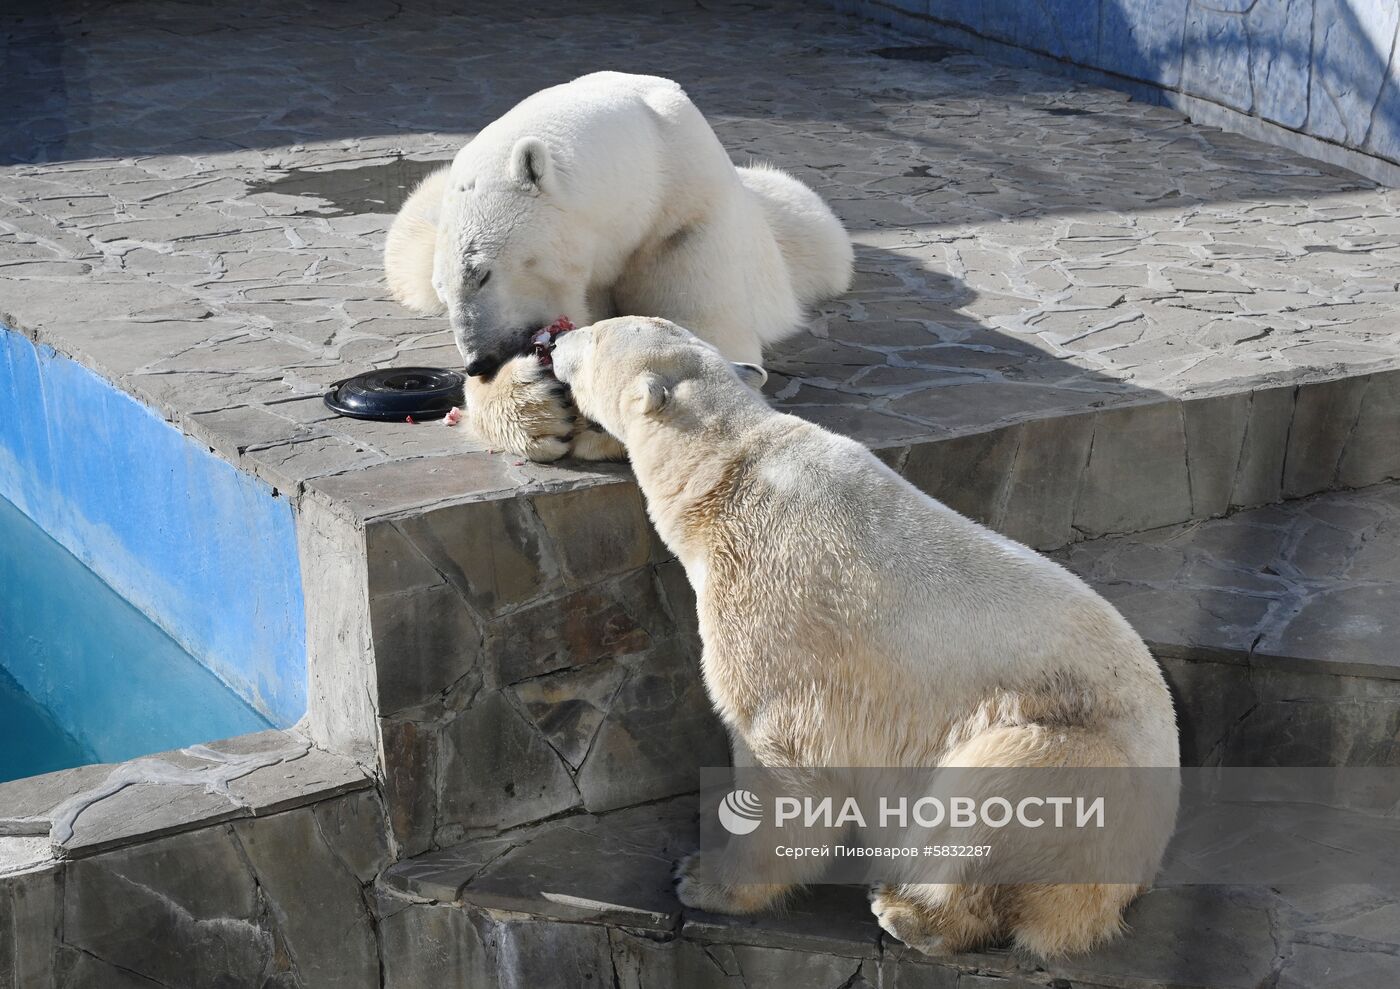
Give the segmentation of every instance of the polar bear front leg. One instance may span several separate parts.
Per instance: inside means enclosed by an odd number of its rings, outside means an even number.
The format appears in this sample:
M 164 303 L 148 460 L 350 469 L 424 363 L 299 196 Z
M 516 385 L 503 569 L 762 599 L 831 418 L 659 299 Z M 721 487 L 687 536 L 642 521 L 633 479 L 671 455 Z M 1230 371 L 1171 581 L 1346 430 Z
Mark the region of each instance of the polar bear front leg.
M 474 433 L 489 445 L 540 462 L 550 462 L 570 454 L 581 459 L 598 460 L 622 459 L 626 453 L 616 440 L 592 424 L 581 420 L 568 397 L 566 388 L 544 369 L 535 357 L 527 355 L 508 361 L 490 381 L 468 377 L 465 396 L 467 424 Z

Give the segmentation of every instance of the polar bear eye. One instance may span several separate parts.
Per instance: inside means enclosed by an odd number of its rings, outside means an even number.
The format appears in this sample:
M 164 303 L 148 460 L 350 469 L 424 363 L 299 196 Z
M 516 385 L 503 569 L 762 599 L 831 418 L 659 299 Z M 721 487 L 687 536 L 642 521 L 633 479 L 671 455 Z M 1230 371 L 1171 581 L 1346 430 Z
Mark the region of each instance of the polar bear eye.
M 478 289 L 484 287 L 490 279 L 492 272 L 488 270 L 480 275 L 477 285 Z

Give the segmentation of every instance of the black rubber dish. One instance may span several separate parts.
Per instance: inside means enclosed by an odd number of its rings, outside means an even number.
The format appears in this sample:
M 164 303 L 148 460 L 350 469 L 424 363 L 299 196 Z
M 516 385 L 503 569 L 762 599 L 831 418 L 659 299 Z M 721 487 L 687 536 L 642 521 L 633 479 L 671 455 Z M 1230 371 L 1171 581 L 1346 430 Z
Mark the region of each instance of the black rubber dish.
M 399 367 L 374 370 L 335 383 L 324 397 L 324 404 L 339 415 L 360 419 L 380 421 L 425 421 L 443 418 L 450 409 L 463 403 L 464 376 L 457 372 L 441 368 L 421 367 Z

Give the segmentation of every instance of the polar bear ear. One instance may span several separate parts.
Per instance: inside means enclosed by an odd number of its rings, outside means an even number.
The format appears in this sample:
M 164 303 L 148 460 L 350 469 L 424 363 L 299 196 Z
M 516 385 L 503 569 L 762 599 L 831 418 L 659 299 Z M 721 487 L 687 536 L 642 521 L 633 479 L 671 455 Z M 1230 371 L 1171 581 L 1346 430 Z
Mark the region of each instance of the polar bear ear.
M 517 141 L 511 152 L 509 167 L 511 177 L 519 184 L 536 189 L 541 189 L 548 182 L 552 169 L 552 159 L 548 148 L 541 139 L 534 137 L 524 137 Z
M 645 415 L 654 415 L 666 406 L 670 399 L 670 391 L 663 379 L 654 373 L 645 373 L 638 378 L 633 387 L 634 399 L 638 404 L 639 411 Z
M 734 362 L 732 366 L 741 381 L 755 391 L 761 390 L 767 380 L 768 375 L 765 369 L 758 365 L 749 363 Z

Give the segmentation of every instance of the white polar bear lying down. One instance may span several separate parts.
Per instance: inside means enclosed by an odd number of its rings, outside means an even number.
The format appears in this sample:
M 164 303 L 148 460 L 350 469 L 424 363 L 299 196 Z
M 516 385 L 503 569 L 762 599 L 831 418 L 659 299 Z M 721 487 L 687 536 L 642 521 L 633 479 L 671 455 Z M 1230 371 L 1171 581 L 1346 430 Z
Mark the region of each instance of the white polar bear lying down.
M 681 322 L 733 360 L 758 362 L 762 347 L 797 330 L 805 307 L 844 292 L 851 281 L 853 252 L 844 228 L 817 195 L 796 179 L 766 167 L 736 169 L 704 118 L 676 83 L 656 77 L 600 72 L 538 92 L 490 124 L 459 152 L 450 166 L 429 176 L 409 197 L 391 226 L 384 251 L 387 282 L 395 299 L 425 314 L 447 313 L 469 377 L 468 421 L 487 442 L 545 461 L 571 451 L 580 456 L 615 456 L 619 451 L 605 435 L 573 424 L 558 387 L 526 354 L 530 336 L 562 314 L 579 326 L 617 313 L 662 316 Z
M 562 336 L 553 354 L 556 375 L 571 387 L 579 409 L 624 443 L 659 534 L 681 561 L 698 597 L 704 683 L 732 737 L 736 763 L 774 767 L 1176 767 L 1179 749 L 1173 706 L 1161 673 L 1142 641 L 1110 604 L 1058 564 L 959 515 L 911 486 L 858 443 L 769 408 L 719 353 L 681 328 L 660 319 L 618 318 Z M 885 885 L 874 891 L 873 910 L 888 933 L 924 951 L 964 951 L 1005 935 L 1043 956 L 1084 950 L 1119 931 L 1122 910 L 1142 889 L 1138 884 L 1039 885 Z M 701 855 L 686 860 L 678 874 L 680 899 L 690 907 L 721 912 L 754 912 L 781 898 L 789 888 L 763 875 L 764 861 L 727 871 Z M 1138 805 L 1119 852 L 1143 877 L 1154 875 L 1174 826 L 1175 785 Z

